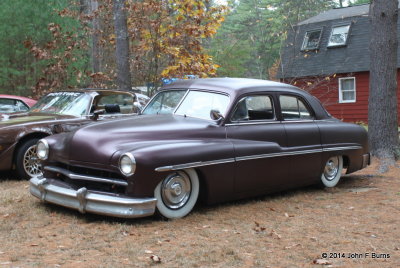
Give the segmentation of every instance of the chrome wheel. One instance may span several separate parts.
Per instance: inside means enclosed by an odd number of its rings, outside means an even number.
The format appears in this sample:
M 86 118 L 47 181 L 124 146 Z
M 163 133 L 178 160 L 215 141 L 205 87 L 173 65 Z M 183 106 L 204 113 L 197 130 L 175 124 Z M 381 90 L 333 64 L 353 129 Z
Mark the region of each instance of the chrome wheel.
M 321 178 L 321 182 L 323 186 L 328 187 L 332 187 L 336 186 L 339 181 L 340 180 L 343 167 L 343 157 L 341 156 L 334 156 L 329 158 L 325 164 L 323 174 L 322 172 Z
M 161 193 L 164 204 L 168 207 L 172 209 L 179 209 L 185 205 L 190 196 L 191 190 L 191 184 L 190 180 L 186 174 L 182 172 L 183 173 L 176 173 L 166 178 L 163 183 L 161 189 Z
M 194 207 L 197 201 L 200 186 L 198 176 L 194 169 L 185 169 L 170 174 L 158 184 L 154 191 L 154 195 L 157 200 L 157 211 L 162 217 L 170 219 L 181 218 L 187 215 Z
M 31 145 L 33 146 L 28 147 L 23 156 L 23 167 L 25 171 L 25 173 L 31 177 L 42 174 L 41 170 L 41 166 L 38 158 L 36 152 L 36 145 Z
M 338 172 L 339 168 L 339 158 L 337 157 L 331 157 L 326 163 L 324 171 L 324 175 L 327 180 L 332 181 L 336 176 Z

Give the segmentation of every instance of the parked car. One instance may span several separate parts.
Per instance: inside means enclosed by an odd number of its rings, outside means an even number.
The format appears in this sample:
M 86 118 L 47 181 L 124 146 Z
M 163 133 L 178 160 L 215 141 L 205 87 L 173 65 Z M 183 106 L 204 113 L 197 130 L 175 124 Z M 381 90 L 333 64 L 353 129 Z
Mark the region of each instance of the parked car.
M 28 111 L 30 107 L 32 107 L 36 102 L 36 100 L 25 97 L 19 96 L 0 94 L 0 114 L 5 113 L 9 114 L 7 113 L 23 112 Z
M 135 104 L 134 106 L 135 95 L 127 92 L 108 90 L 79 90 L 75 91 L 70 91 L 54 92 L 47 95 L 42 98 L 28 111 L 24 113 L 12 114 L 0 120 L 0 170 L 7 170 L 14 169 L 19 177 L 24 179 L 28 179 L 33 176 L 41 174 L 40 164 L 36 156 L 36 143 L 40 139 L 53 134 L 71 130 L 85 124 L 92 122 L 91 118 L 95 113 L 99 116 L 99 120 L 108 119 L 135 114 Z
M 43 160 L 44 174 L 30 179 L 30 193 L 44 201 L 86 212 L 118 217 L 134 218 L 151 215 L 156 212 L 167 218 L 182 218 L 191 211 L 198 200 L 213 203 L 249 197 L 301 186 L 318 183 L 327 187 L 334 187 L 339 181 L 343 172 L 350 173 L 368 166 L 370 159 L 365 128 L 356 125 L 342 122 L 331 117 L 316 98 L 304 91 L 292 86 L 275 82 L 249 79 L 216 78 L 179 81 L 166 86 L 146 105 L 142 116 L 121 119 L 86 126 L 75 131 L 52 136 L 41 139 L 37 145 L 37 156 Z

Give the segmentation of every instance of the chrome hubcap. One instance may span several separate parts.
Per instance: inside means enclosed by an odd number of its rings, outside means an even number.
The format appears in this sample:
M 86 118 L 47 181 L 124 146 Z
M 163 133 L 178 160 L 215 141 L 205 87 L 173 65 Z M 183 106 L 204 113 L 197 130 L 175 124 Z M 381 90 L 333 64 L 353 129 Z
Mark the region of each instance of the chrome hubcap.
M 29 147 L 25 153 L 24 155 L 23 162 L 23 166 L 26 173 L 31 177 L 42 174 L 41 169 L 41 167 L 39 159 L 37 158 L 36 149 L 36 145 L 32 145 L 34 146 Z
M 190 180 L 186 174 L 182 172 L 176 173 L 171 175 L 165 179 L 162 185 L 161 189 L 161 193 L 164 204 L 169 208 L 174 209 L 178 209 L 184 206 L 187 202 L 190 196 L 191 190 L 191 184 Z
M 325 166 L 324 173 L 325 178 L 330 181 L 331 181 L 335 178 L 338 173 L 339 167 L 339 158 L 337 157 L 331 157 L 327 162 Z

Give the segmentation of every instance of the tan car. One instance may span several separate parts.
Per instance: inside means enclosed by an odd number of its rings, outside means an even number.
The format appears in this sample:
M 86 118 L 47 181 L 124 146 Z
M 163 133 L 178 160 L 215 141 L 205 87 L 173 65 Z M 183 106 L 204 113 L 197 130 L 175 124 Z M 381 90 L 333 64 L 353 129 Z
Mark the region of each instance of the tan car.
M 36 175 L 41 174 L 41 168 L 36 156 L 36 144 L 38 140 L 47 136 L 58 133 L 72 130 L 85 124 L 92 123 L 96 120 L 102 120 L 137 114 L 137 103 L 135 94 L 127 92 L 114 90 L 77 90 L 75 91 L 66 91 L 50 93 L 42 98 L 27 112 L 9 115 L 2 115 L 0 118 L 0 170 L 15 170 L 19 178 L 24 179 L 28 179 Z

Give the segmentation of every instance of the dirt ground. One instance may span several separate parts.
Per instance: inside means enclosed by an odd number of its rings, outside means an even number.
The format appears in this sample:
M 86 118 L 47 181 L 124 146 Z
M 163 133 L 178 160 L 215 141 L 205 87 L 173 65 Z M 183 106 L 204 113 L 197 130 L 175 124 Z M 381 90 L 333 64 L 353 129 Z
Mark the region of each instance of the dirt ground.
M 186 218 L 173 221 L 162 221 L 152 217 L 143 219 L 120 220 L 95 216 L 44 204 L 29 194 L 28 182 L 9 179 L 12 175 L 4 173 L 0 174 L 0 267 L 219 267 L 392 267 L 400 267 L 400 167 L 392 168 L 388 173 L 378 174 L 375 164 L 366 169 L 344 177 L 338 187 L 330 189 L 321 189 L 310 187 L 254 199 L 214 206 L 199 206 Z

